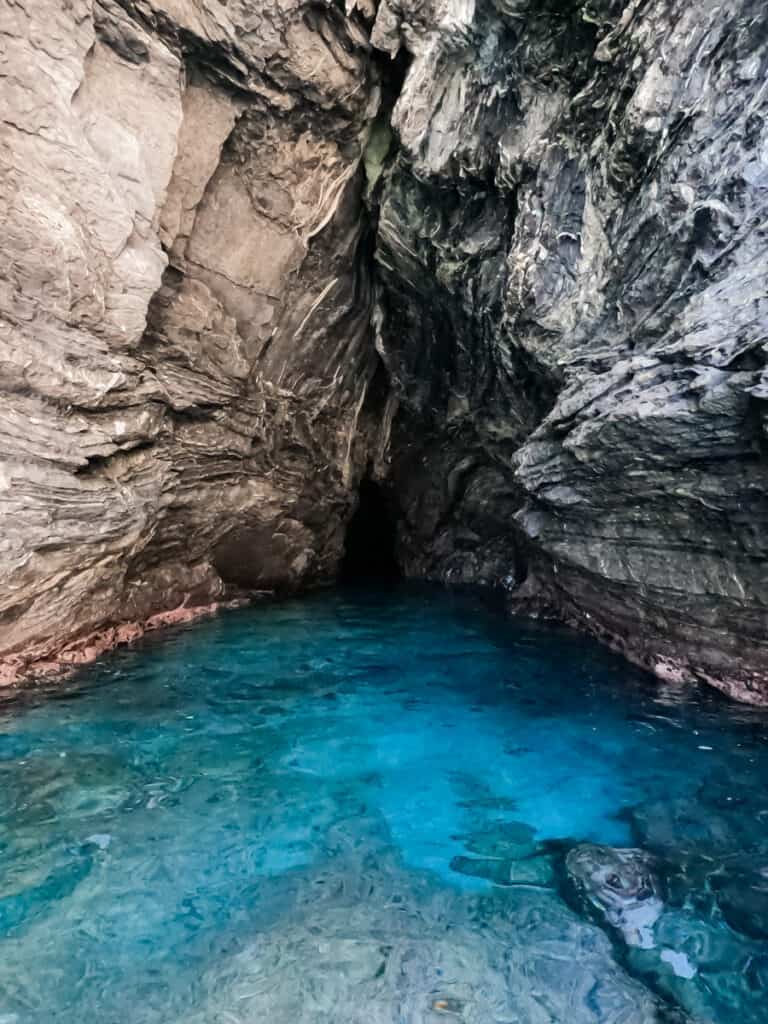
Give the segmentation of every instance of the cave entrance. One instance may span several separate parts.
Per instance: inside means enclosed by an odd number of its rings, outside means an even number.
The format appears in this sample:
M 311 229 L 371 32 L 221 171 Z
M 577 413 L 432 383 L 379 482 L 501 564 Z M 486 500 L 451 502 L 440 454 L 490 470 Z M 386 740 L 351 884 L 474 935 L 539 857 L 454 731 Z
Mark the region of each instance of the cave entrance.
M 340 572 L 340 580 L 344 583 L 394 582 L 402 576 L 395 553 L 396 537 L 396 522 L 391 503 L 381 486 L 371 479 L 365 478 L 360 485 L 358 506 L 349 523 L 345 540 L 345 549 Z

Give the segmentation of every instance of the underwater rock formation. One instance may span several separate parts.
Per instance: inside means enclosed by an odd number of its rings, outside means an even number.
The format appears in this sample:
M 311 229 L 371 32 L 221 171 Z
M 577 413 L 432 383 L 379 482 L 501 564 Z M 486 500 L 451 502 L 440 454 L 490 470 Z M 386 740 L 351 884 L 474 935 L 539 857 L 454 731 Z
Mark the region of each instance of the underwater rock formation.
M 764 1019 L 765 948 L 721 926 L 715 914 L 710 920 L 686 906 L 681 909 L 665 905 L 660 894 L 660 883 L 654 872 L 654 859 L 641 849 L 617 849 L 589 844 L 573 847 L 566 859 L 567 876 L 579 901 L 598 915 L 625 944 L 624 958 L 632 974 L 647 981 L 652 989 L 689 1013 L 692 1020 L 727 1019 L 737 999 L 739 1021 L 759 1023 Z M 740 898 L 749 888 L 738 886 Z
M 653 927 L 664 910 L 659 883 L 654 871 L 653 859 L 641 849 L 617 849 L 591 844 L 583 844 L 572 848 L 566 859 L 566 867 L 570 881 L 584 902 L 597 910 L 613 928 L 619 932 L 627 945 L 642 948 L 654 948 Z
M 768 703 L 768 393 L 765 211 L 768 192 L 768 14 L 761 0 L 425 0 L 70 0 L 19 0 L 3 9 L 3 287 L 0 293 L 0 660 L 6 682 L 42 660 L 93 652 L 132 636 L 157 613 L 180 615 L 255 591 L 293 589 L 334 579 L 361 480 L 370 476 L 398 512 L 398 561 L 406 575 L 504 586 L 513 611 L 563 618 L 671 681 L 704 680 L 743 700 Z

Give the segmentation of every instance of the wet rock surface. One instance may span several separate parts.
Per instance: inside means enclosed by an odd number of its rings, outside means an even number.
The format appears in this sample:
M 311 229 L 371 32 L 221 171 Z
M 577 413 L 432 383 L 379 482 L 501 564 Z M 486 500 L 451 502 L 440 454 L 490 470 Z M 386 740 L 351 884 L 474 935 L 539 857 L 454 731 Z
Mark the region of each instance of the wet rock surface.
M 653 948 L 653 928 L 663 910 L 661 888 L 655 869 L 653 858 L 640 849 L 617 849 L 584 843 L 571 850 L 566 859 L 566 870 L 570 881 L 581 899 L 589 906 L 597 910 L 613 928 L 617 929 L 627 945 L 642 948 Z
M 370 838 L 355 855 L 350 839 L 342 840 L 343 856 L 271 896 L 279 908 L 268 932 L 232 959 L 210 990 L 204 978 L 200 987 L 221 1016 L 204 1009 L 191 1021 L 227 1020 L 228 1011 L 237 1020 L 265 1013 L 264 990 L 269 988 L 268 1016 L 276 1022 L 336 1022 L 340 1005 L 348 1008 L 343 1019 L 350 1024 L 397 1024 L 404 1019 L 419 1024 L 482 1024 L 486 1022 L 571 1020 L 580 1024 L 620 1021 L 630 1024 L 670 1023 L 676 1019 L 669 1009 L 612 962 L 610 942 L 592 925 L 579 921 L 551 892 L 468 900 L 434 890 L 426 879 L 410 876 L 377 851 Z M 322 942 L 308 920 L 322 920 Z M 294 968 L 298 960 L 303 966 L 298 982 Z
M 402 556 L 409 570 L 445 580 L 504 582 L 514 610 L 556 616 L 578 625 L 670 680 L 701 678 L 744 700 L 765 701 L 768 664 L 766 393 L 765 213 L 768 179 L 765 78 L 768 55 L 768 16 L 761 2 L 574 2 L 386 0 L 380 8 L 373 42 L 389 52 L 407 51 L 413 60 L 391 123 L 400 144 L 383 186 L 378 237 L 380 344 L 400 402 L 393 426 L 393 482 L 403 506 Z
M 768 993 L 768 958 L 760 899 L 759 884 L 755 894 L 745 876 L 726 871 L 723 887 L 723 865 L 710 865 L 710 875 L 686 876 L 688 885 L 682 892 L 678 889 L 678 904 L 664 900 L 654 857 L 640 849 L 621 849 L 585 844 L 574 847 L 568 854 L 565 863 L 568 881 L 586 911 L 596 915 L 619 940 L 620 956 L 630 973 L 697 1021 L 729 1016 L 738 1004 L 738 1019 L 758 1023 L 765 1019 L 765 1000 Z M 718 895 L 715 901 L 711 897 L 714 890 Z

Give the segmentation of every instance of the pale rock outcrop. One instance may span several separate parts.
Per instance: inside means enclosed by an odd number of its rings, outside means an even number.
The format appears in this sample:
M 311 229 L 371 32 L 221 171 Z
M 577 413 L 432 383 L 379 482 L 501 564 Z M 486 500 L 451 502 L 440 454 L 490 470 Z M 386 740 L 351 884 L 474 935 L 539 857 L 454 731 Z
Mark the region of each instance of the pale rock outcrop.
M 2 96 L 2 208 L 4 271 L 0 285 L 0 369 L 4 401 L 0 421 L 0 655 L 6 680 L 95 631 L 181 607 L 203 606 L 240 590 L 293 587 L 330 578 L 335 570 L 357 480 L 365 467 L 369 412 L 364 399 L 377 359 L 369 339 L 369 286 L 366 261 L 358 256 L 367 230 L 360 203 L 361 157 L 379 96 L 362 15 L 297 0 L 254 4 L 239 0 L 4 0 L 0 9 Z

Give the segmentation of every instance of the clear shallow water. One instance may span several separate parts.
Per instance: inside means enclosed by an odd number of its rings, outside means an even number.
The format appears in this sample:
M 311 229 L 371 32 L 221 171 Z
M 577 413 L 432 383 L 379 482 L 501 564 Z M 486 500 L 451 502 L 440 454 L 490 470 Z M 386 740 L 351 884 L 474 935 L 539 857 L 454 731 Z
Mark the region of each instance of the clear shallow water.
M 0 719 L 0 1024 L 63 1022 L 235 1024 L 434 1024 L 440 1020 L 478 1024 L 637 1024 L 676 1017 L 663 1006 L 682 1006 L 692 1020 L 724 1024 L 768 1023 L 768 944 L 763 937 L 761 871 L 768 866 L 768 719 L 707 694 L 665 690 L 588 642 L 562 632 L 512 624 L 475 597 L 402 586 L 379 593 L 350 591 L 233 613 L 117 653 L 49 695 L 26 694 L 5 706 Z M 645 846 L 660 857 L 667 899 L 656 950 L 632 952 L 569 896 L 562 859 L 571 845 L 582 842 Z

